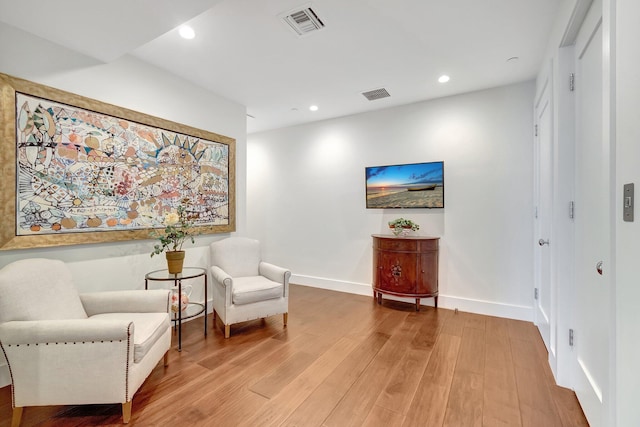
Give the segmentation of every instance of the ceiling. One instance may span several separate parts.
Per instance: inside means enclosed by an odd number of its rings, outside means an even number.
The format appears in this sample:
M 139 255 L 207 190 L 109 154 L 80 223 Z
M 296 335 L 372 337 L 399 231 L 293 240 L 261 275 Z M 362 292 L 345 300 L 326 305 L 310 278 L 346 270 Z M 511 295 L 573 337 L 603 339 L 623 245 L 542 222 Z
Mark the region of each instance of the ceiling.
M 226 98 L 246 106 L 248 116 L 247 129 L 249 133 L 394 106 L 533 79 L 539 70 L 555 15 L 562 0 L 315 0 L 308 2 L 302 0 L 114 0 L 99 2 L 80 0 L 0 0 L 0 21 L 107 63 L 128 54 L 167 70 Z M 302 6 L 311 7 L 326 26 L 320 30 L 299 37 L 279 16 Z M 360 93 L 384 87 L 392 96 L 372 101 L 368 100 Z M 195 30 L 196 38 L 187 41 L 178 35 L 178 26 L 186 23 Z M 452 79 L 443 85 L 436 80 L 444 73 Z M 318 111 L 310 112 L 309 105 L 318 105 Z

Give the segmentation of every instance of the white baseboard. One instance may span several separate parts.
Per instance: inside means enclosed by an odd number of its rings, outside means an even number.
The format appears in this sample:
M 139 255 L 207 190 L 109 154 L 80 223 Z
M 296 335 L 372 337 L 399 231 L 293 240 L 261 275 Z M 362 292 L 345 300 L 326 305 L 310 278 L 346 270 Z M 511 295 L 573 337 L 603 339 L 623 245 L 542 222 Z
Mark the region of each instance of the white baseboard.
M 373 292 L 370 284 L 366 284 L 354 282 L 339 281 L 337 280 L 311 276 L 291 274 L 290 283 L 306 286 L 355 294 L 362 295 L 368 295 L 373 297 Z
M 523 306 L 457 297 L 440 294 L 438 300 L 438 306 L 443 308 L 452 309 L 457 309 L 461 311 L 506 318 L 528 321 L 533 321 L 533 307 Z M 362 295 L 367 295 L 373 297 L 373 293 L 371 285 L 362 283 L 341 281 L 318 277 L 293 274 L 289 282 L 301 285 L 355 294 Z M 413 298 L 402 298 L 384 294 L 383 298 L 410 303 L 416 302 Z M 433 306 L 435 301 L 431 298 L 421 299 L 421 305 L 428 306 Z

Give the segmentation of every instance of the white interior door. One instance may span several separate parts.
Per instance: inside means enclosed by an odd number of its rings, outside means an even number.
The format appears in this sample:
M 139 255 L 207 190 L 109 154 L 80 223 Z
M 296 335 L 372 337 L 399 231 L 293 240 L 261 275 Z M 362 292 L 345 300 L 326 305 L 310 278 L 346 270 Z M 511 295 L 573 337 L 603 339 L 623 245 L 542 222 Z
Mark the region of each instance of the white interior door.
M 609 260 L 610 248 L 609 218 L 610 148 L 608 134 L 603 125 L 603 52 L 602 7 L 600 1 L 594 1 L 580 30 L 576 42 L 576 211 L 575 219 L 576 229 L 576 264 L 574 350 L 576 357 L 576 371 L 574 389 L 591 427 L 606 425 L 606 399 L 610 397 L 609 380 L 609 347 L 610 307 L 609 303 L 610 281 L 608 277 L 611 267 Z
M 552 263 L 553 241 L 552 237 L 553 199 L 553 147 L 551 99 L 551 83 L 548 78 L 539 96 L 535 106 L 536 122 L 536 156 L 537 160 L 536 195 L 536 240 L 534 244 L 536 248 L 535 307 L 535 321 L 549 353 L 550 364 L 555 373 L 556 362 L 555 331 L 553 324 L 556 315 L 552 311 L 555 293 L 552 271 Z

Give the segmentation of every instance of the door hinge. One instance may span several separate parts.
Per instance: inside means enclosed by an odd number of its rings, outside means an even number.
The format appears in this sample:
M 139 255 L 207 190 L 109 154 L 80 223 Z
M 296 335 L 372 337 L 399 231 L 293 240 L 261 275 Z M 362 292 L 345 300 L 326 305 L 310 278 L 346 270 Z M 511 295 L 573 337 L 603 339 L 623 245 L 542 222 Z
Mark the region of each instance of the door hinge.
M 574 331 L 573 329 L 569 329 L 569 344 L 572 348 L 574 345 Z
M 538 288 L 534 288 L 534 296 L 535 300 L 538 300 L 539 298 L 539 290 Z
M 574 219 L 575 211 L 575 205 L 574 201 L 570 201 L 569 204 L 569 217 L 570 219 Z
M 575 89 L 575 75 L 574 73 L 570 73 L 569 78 L 569 89 L 572 93 Z
M 534 136 L 536 136 L 537 138 L 538 134 L 538 125 L 536 124 L 534 128 Z

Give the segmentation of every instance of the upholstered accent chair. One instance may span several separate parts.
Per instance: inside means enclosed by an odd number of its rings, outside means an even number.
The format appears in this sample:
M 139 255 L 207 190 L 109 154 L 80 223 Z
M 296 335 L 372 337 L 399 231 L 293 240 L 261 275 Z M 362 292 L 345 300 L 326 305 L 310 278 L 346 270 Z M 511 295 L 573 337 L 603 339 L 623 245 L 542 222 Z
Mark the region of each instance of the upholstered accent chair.
M 24 406 L 100 404 L 122 403 L 123 423 L 129 423 L 133 396 L 164 355 L 165 366 L 171 342 L 171 330 L 169 316 L 169 290 L 150 290 L 116 291 L 79 294 L 73 282 L 71 272 L 62 261 L 48 259 L 26 259 L 11 263 L 0 270 L 0 346 L 7 360 L 12 382 L 13 419 L 12 426 L 17 427 L 20 423 Z
M 213 284 L 214 328 L 217 314 L 224 325 L 225 339 L 230 337 L 230 325 L 245 321 L 281 314 L 283 315 L 283 323 L 286 328 L 288 316 L 289 279 L 291 275 L 290 271 L 261 260 L 260 241 L 242 237 L 230 237 L 210 244 L 210 268 Z

